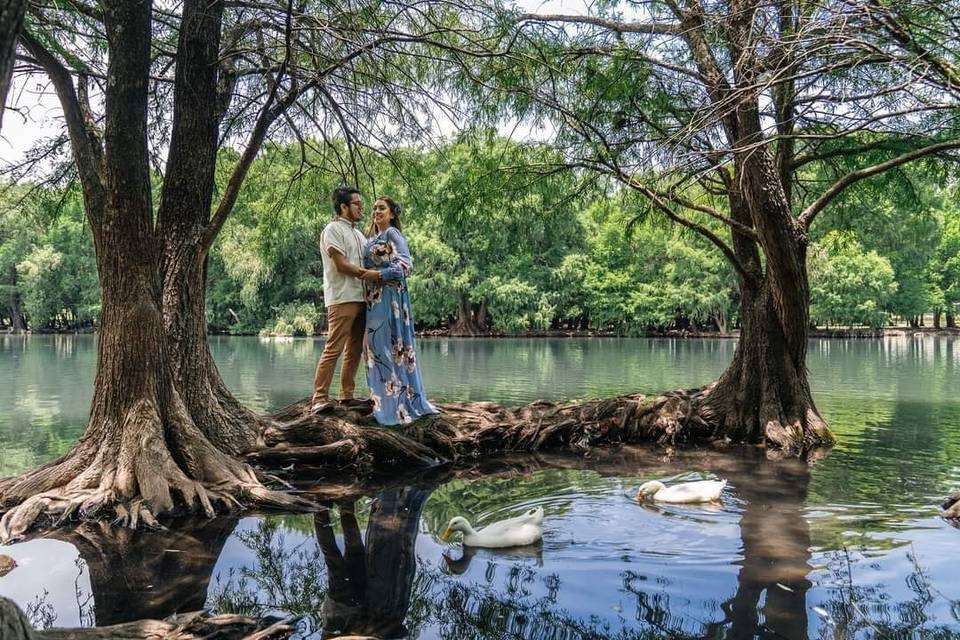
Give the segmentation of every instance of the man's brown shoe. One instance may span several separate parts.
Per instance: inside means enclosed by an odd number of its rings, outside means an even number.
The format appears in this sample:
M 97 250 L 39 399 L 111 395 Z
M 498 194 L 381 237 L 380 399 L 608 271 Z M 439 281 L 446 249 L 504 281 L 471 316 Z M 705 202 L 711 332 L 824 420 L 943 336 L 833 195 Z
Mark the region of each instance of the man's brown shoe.
M 306 414 L 311 415 L 317 415 L 330 412 L 336 407 L 336 401 L 328 399 L 313 400 L 307 407 Z

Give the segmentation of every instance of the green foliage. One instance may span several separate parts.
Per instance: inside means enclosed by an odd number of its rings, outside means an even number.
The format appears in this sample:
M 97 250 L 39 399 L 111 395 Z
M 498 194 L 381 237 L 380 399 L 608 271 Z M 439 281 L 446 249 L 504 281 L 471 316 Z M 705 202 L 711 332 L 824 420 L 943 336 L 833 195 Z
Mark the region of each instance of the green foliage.
M 811 294 L 811 317 L 817 324 L 864 325 L 878 328 L 885 323 L 888 317 L 885 308 L 897 291 L 894 270 L 888 259 L 873 251 L 866 251 L 852 234 L 833 231 L 810 247 L 808 258 Z
M 388 194 L 404 204 L 403 226 L 415 263 L 409 282 L 418 329 L 451 326 L 463 305 L 485 315 L 490 329 L 503 333 L 592 328 L 628 335 L 675 329 L 735 328 L 737 292 L 735 275 L 720 253 L 707 241 L 651 214 L 640 197 L 595 179 L 588 189 L 574 171 L 553 172 L 558 152 L 541 145 L 514 143 L 481 129 L 432 149 L 396 148 L 389 158 L 370 153 L 360 156 L 366 173 L 356 178 L 368 210 L 377 195 Z M 937 308 L 957 313 L 960 300 L 960 210 L 955 204 L 956 187 L 942 188 L 943 175 L 918 170 L 894 173 L 854 187 L 817 221 L 840 231 L 815 238 L 810 251 L 813 320 L 822 323 L 883 325 L 891 312 L 908 317 Z M 299 147 L 293 145 L 268 147 L 255 161 L 237 204 L 208 258 L 207 313 L 211 330 L 237 334 L 310 335 L 323 327 L 322 266 L 318 246 L 319 231 L 333 216 L 328 194 L 344 179 L 332 172 L 304 171 Z M 0 202 L 0 317 L 9 325 L 11 299 L 18 295 L 34 330 L 67 328 L 96 322 L 99 306 L 94 253 L 78 193 L 49 190 L 25 200 L 24 188 L 9 188 Z M 238 157 L 227 150 L 220 156 L 219 179 L 224 180 Z M 308 166 L 327 167 L 318 151 L 305 152 Z M 720 222 L 705 221 L 719 235 L 728 233 Z
M 260 336 L 310 336 L 314 335 L 316 328 L 321 322 L 324 316 L 323 312 L 312 303 L 292 302 L 281 307 L 271 325 L 264 327 L 260 332 Z
M 943 286 L 950 287 L 951 281 L 938 281 L 939 266 L 947 256 L 938 256 L 938 248 L 945 233 L 944 218 L 954 205 L 943 185 L 946 179 L 941 168 L 930 163 L 912 165 L 905 169 L 888 172 L 862 182 L 847 190 L 832 207 L 824 212 L 815 229 L 834 230 L 847 233 L 868 252 L 872 251 L 888 260 L 893 270 L 897 289 L 883 304 L 882 310 L 906 318 L 922 315 L 943 304 Z
M 622 333 L 636 335 L 652 329 L 661 330 L 676 326 L 699 325 L 729 329 L 728 323 L 735 314 L 734 305 L 735 280 L 729 266 L 714 248 L 698 237 L 687 234 L 672 226 L 659 226 L 648 220 L 631 226 L 627 224 L 638 205 L 632 198 L 618 203 L 609 201 L 593 204 L 586 213 L 595 232 L 591 237 L 591 263 L 587 265 L 584 289 L 590 318 L 599 326 L 611 328 Z
M 946 208 L 943 212 L 943 230 L 934 253 L 930 271 L 934 285 L 939 292 L 941 304 L 950 312 L 956 314 L 960 308 L 960 207 L 956 206 L 956 186 L 946 201 L 953 205 Z
M 30 196 L 22 189 L 9 189 L 0 200 L 0 299 L 3 305 L 0 317 L 9 317 L 9 303 L 16 296 L 20 298 L 30 328 L 35 330 L 54 329 L 68 329 L 94 324 L 99 316 L 100 308 L 96 261 L 79 194 L 75 191 L 59 192 L 53 190 Z

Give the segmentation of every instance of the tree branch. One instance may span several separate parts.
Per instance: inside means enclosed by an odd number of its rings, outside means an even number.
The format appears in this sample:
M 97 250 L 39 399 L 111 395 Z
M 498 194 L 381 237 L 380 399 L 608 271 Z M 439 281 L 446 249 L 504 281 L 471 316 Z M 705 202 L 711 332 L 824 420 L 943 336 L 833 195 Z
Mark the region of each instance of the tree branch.
M 805 230 L 809 229 L 817 215 L 836 197 L 851 185 L 861 180 L 878 174 L 919 158 L 927 156 L 943 151 L 960 148 L 960 140 L 951 140 L 930 145 L 902 154 L 891 159 L 853 172 L 843 177 L 835 183 L 802 212 L 797 220 Z
M 756 283 L 756 277 L 750 273 L 737 257 L 732 248 L 711 230 L 676 213 L 662 197 L 659 193 L 636 180 L 622 171 L 618 171 L 618 179 L 631 188 L 647 197 L 650 201 L 672 221 L 696 232 L 703 236 L 720 250 L 737 272 L 741 279 L 747 282 Z M 754 232 L 752 237 L 756 237 Z
M 287 9 L 285 30 L 287 39 L 286 56 L 276 76 L 273 80 L 270 91 L 265 103 L 258 116 L 245 148 L 228 181 L 224 194 L 203 233 L 201 243 L 205 250 L 209 249 L 233 209 L 248 171 L 260 149 L 271 125 L 310 85 L 309 83 L 298 89 L 289 91 L 280 101 L 274 104 L 281 83 L 289 62 L 290 52 L 289 41 L 292 29 L 292 0 Z
M 7 0 L 0 7 L 0 45 L 0 125 L 2 125 L 2 118 L 16 57 L 16 44 L 23 25 L 23 20 L 27 4 L 25 0 Z
M 564 15 L 560 14 L 528 14 L 517 15 L 517 23 L 526 22 L 557 23 L 578 24 L 598 26 L 617 33 L 635 33 L 657 35 L 674 35 L 680 32 L 680 25 L 651 22 L 624 22 L 592 16 Z
M 102 152 L 102 145 L 97 133 L 87 121 L 68 69 L 29 32 L 25 29 L 21 34 L 20 39 L 24 46 L 43 68 L 53 84 L 63 111 L 74 157 L 79 171 L 87 213 L 90 218 L 92 226 L 99 227 L 106 201 L 104 186 L 101 178 L 103 169 Z

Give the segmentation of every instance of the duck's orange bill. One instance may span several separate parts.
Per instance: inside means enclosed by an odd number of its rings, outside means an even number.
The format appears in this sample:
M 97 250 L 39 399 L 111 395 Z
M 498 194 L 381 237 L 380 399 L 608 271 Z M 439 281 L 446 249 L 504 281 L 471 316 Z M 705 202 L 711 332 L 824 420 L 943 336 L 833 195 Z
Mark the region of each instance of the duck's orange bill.
M 451 536 L 452 536 L 453 532 L 454 531 L 450 528 L 446 528 L 442 534 L 440 536 L 443 541 L 448 541 Z

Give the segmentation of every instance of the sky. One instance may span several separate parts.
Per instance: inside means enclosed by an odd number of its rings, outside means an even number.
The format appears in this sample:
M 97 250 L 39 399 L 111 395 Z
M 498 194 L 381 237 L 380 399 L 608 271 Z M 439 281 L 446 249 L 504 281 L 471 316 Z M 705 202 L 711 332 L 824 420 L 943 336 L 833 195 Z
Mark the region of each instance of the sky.
M 44 75 L 16 78 L 8 99 L 8 108 L 4 113 L 2 130 L 0 134 L 0 166 L 18 161 L 38 140 L 59 134 L 63 127 L 62 112 L 52 87 Z M 557 13 L 580 14 L 588 12 L 589 0 L 516 0 L 515 4 L 524 10 L 533 13 Z

